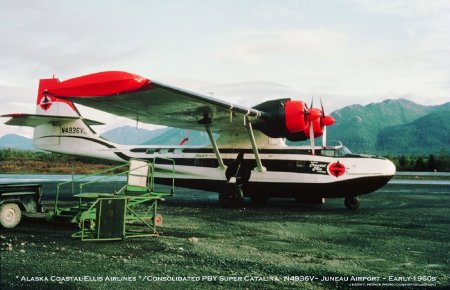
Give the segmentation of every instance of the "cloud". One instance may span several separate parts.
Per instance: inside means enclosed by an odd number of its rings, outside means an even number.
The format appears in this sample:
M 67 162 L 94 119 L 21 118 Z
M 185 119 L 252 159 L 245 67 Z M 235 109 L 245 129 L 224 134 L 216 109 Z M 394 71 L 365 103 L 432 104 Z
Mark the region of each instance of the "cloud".
M 249 30 L 236 32 L 227 39 L 226 44 L 220 46 L 216 52 L 216 56 L 224 61 L 230 62 L 249 63 L 262 62 L 272 57 L 278 57 L 303 56 L 327 58 L 334 57 L 341 54 L 347 45 L 348 37 L 343 33 L 320 28 L 297 28 L 295 29 L 290 29 L 270 31 L 256 30 Z
M 62 80 L 93 72 L 112 69 L 130 71 L 171 85 L 205 94 L 213 92 L 215 97 L 251 106 L 269 99 L 289 97 L 310 101 L 311 96 L 323 97 L 328 111 L 350 104 L 375 102 L 385 98 L 406 97 L 416 102 L 430 104 L 441 103 L 449 99 L 450 69 L 450 1 L 388 0 L 373 0 L 316 1 L 312 4 L 301 1 L 289 1 L 282 5 L 277 2 L 244 1 L 237 11 L 235 5 L 215 3 L 199 7 L 196 1 L 177 1 L 155 5 L 146 1 L 129 3 L 93 1 L 25 1 L 3 1 L 0 10 L 0 37 L 4 40 L 0 48 L 0 113 L 33 112 L 38 80 L 55 74 Z M 88 117 L 113 124 L 123 123 L 116 118 L 87 111 Z
M 413 18 L 429 16 L 436 13 L 441 13 L 450 10 L 450 2 L 446 0 L 435 0 L 431 1 L 427 0 L 379 0 L 375 1 L 371 0 L 349 0 L 350 3 L 366 12 L 383 15 L 398 16 L 408 18 Z

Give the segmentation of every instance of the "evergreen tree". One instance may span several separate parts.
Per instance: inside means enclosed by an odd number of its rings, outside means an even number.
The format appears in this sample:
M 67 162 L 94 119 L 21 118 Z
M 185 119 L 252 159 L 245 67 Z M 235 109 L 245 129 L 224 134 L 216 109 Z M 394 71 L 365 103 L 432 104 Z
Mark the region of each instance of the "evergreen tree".
M 436 157 L 435 158 L 434 154 L 430 154 L 428 158 L 428 162 L 427 167 L 429 171 L 433 171 L 437 170 L 437 166 Z
M 416 161 L 414 167 L 415 170 L 418 171 L 423 171 L 425 168 L 425 164 L 424 159 L 420 156 L 419 156 Z
M 401 157 L 400 155 L 399 162 L 398 160 L 400 167 L 399 169 L 405 169 L 407 164 L 407 160 L 405 156 L 403 154 Z

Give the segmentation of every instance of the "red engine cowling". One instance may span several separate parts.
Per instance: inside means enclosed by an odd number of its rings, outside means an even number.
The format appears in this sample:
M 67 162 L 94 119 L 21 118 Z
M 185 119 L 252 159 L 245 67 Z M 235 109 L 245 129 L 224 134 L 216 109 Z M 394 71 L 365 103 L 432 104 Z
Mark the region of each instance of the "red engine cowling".
M 283 99 L 266 102 L 256 106 L 254 108 L 266 113 L 263 121 L 254 125 L 254 128 L 261 131 L 270 137 L 275 138 L 286 138 L 292 141 L 302 141 L 310 138 L 310 127 L 312 124 L 314 138 L 322 136 L 324 126 L 331 126 L 334 122 L 334 118 L 324 115 L 323 110 L 316 108 L 309 108 L 305 102 L 299 100 Z

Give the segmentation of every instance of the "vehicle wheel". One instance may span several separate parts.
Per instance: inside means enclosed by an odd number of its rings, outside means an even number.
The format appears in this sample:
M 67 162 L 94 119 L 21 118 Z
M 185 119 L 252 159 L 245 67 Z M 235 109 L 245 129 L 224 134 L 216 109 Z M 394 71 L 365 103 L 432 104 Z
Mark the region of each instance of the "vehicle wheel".
M 219 202 L 222 207 L 229 208 L 236 208 L 241 206 L 244 198 L 242 189 L 237 184 L 233 183 L 226 183 L 222 188 L 220 192 L 219 193 Z
M 0 221 L 1 225 L 5 228 L 14 228 L 20 222 L 21 218 L 21 211 L 18 205 L 14 203 L 6 203 L 8 204 L 3 204 L 0 208 Z
M 269 198 L 269 196 L 265 193 L 250 193 L 249 196 L 253 204 L 257 206 L 264 206 L 267 202 Z
M 344 203 L 347 209 L 350 210 L 357 210 L 359 207 L 359 199 L 355 196 L 350 196 L 345 198 Z
M 153 222 L 154 226 L 156 226 L 161 227 L 163 223 L 163 219 L 162 215 L 158 214 L 153 218 Z

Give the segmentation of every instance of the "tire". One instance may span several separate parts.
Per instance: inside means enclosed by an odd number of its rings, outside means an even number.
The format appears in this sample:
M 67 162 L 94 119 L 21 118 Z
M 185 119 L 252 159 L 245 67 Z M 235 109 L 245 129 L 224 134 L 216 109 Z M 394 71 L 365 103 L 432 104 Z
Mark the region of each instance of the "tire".
M 359 199 L 355 196 L 350 196 L 345 198 L 344 203 L 347 209 L 352 211 L 356 211 L 359 207 Z
M 14 203 L 5 203 L 7 204 L 3 204 L 0 208 L 0 224 L 5 228 L 13 228 L 18 225 L 21 219 L 21 211 L 18 205 Z
M 233 183 L 226 183 L 222 188 L 220 192 L 219 193 L 219 202 L 222 207 L 227 208 L 238 208 L 238 207 L 242 206 L 244 198 L 242 189 L 237 184 Z
M 158 214 L 153 218 L 153 224 L 156 228 L 157 225 L 157 227 L 161 227 L 163 223 L 163 219 L 162 215 Z

